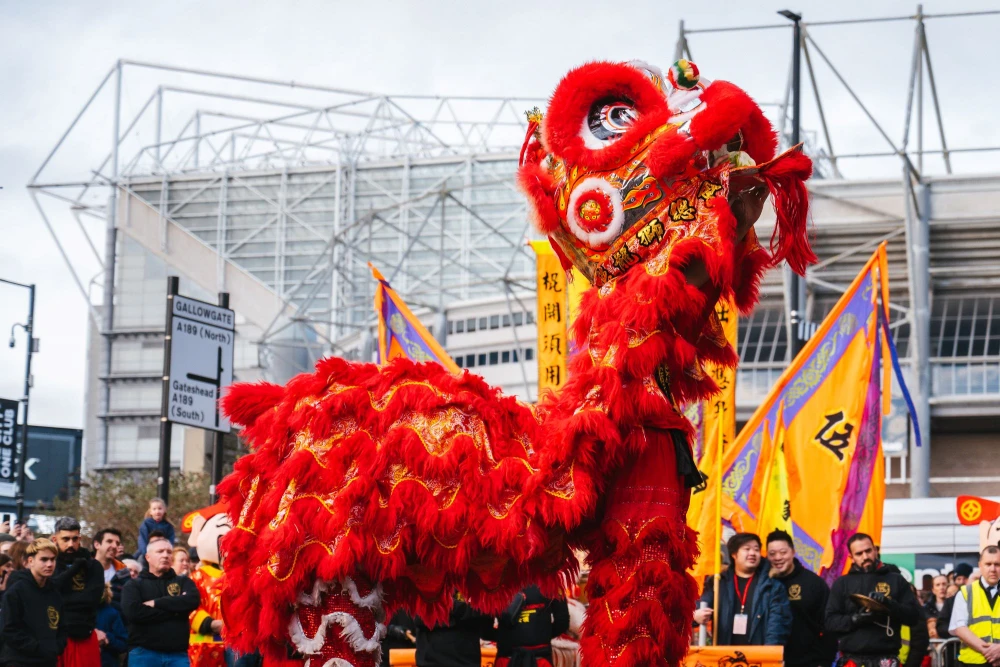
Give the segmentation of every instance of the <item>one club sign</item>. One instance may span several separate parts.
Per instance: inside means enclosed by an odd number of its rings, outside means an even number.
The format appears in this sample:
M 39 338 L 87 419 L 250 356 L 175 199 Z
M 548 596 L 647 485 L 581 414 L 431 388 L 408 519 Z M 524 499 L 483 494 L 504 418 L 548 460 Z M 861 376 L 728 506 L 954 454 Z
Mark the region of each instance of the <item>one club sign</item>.
M 173 299 L 172 315 L 170 324 L 171 336 L 169 382 L 166 418 L 173 422 L 221 432 L 229 432 L 231 428 L 228 420 L 219 410 L 219 400 L 222 388 L 232 384 L 235 329 L 235 311 L 177 295 Z

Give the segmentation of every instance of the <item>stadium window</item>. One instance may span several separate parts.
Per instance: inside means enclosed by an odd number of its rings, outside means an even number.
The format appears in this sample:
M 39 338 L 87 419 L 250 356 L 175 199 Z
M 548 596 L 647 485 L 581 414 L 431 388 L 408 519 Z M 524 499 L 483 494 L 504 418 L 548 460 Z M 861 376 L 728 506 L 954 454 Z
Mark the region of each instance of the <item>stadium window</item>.
M 484 353 L 480 353 L 477 360 L 479 366 L 483 366 L 487 365 L 487 355 Z
M 534 359 L 534 349 L 532 348 L 526 348 L 524 351 L 524 356 L 525 360 L 530 361 Z
M 489 365 L 497 365 L 499 362 L 499 352 L 494 351 L 489 353 Z
M 530 311 L 525 313 L 526 319 L 526 324 L 533 324 L 535 323 L 534 314 Z
M 467 327 L 467 331 L 471 333 L 476 331 L 476 318 L 469 318 L 466 323 Z
M 486 317 L 480 317 L 478 323 L 479 321 L 478 326 L 479 330 L 486 330 L 488 327 L 488 318 Z
M 518 361 L 518 350 L 514 349 L 512 355 L 512 361 L 515 363 L 519 362 Z
M 490 329 L 498 329 L 500 326 L 500 319 L 499 315 L 494 315 L 490 317 Z
M 463 333 L 465 329 L 465 321 L 460 320 L 455 323 L 455 327 L 456 333 Z
M 448 323 L 448 333 L 449 335 L 454 333 L 454 322 L 449 320 Z
M 509 327 L 511 324 L 511 319 L 509 314 L 504 314 L 503 316 L 502 314 L 501 326 L 504 328 Z
M 461 368 L 463 364 L 463 360 L 462 356 L 459 356 L 454 358 L 454 360 L 456 364 L 459 368 Z
M 507 351 L 503 351 L 501 355 L 501 363 L 505 364 L 510 363 L 511 353 L 508 349 Z
M 466 355 L 465 362 L 465 367 L 471 368 L 475 367 L 475 355 Z
M 519 312 L 514 314 L 513 319 L 514 326 L 518 326 L 522 325 L 523 321 L 523 313 Z

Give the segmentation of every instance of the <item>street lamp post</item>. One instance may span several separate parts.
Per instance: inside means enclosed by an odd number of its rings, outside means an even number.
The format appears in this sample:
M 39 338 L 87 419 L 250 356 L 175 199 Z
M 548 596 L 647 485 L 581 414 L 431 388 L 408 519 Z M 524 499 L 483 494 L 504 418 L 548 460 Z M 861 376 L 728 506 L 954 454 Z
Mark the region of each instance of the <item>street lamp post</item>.
M 30 398 L 32 357 L 38 342 L 33 336 L 33 327 L 35 296 L 35 284 L 28 285 L 0 278 L 0 282 L 11 285 L 25 288 L 29 290 L 29 311 L 26 325 L 14 324 L 15 327 L 22 326 L 27 336 L 28 343 L 27 348 L 23 399 L 23 426 L 21 430 L 21 443 L 18 462 L 16 502 L 16 515 L 19 522 L 24 522 L 24 505 L 26 473 L 26 465 L 28 453 L 28 433 Z M 14 347 L 13 327 L 9 343 L 10 347 Z

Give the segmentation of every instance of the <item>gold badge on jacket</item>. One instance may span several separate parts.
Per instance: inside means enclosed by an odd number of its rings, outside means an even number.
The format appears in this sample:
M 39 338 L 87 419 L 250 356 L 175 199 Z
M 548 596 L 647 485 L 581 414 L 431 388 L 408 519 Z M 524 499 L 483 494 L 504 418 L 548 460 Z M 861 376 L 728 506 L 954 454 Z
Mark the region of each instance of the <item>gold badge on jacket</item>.
M 796 601 L 801 601 L 801 586 L 798 584 L 792 584 L 788 589 L 788 596 L 789 600 Z
M 889 596 L 891 592 L 890 585 L 886 582 L 877 582 L 875 588 L 876 592 Z
M 172 596 L 176 596 L 180 594 L 181 588 L 179 583 L 170 583 L 167 587 L 167 591 L 168 595 Z
M 83 591 L 85 588 L 85 572 L 78 572 L 72 579 L 72 591 Z
M 49 629 L 53 630 L 57 630 L 60 618 L 60 614 L 56 608 L 50 605 L 47 609 L 47 613 Z

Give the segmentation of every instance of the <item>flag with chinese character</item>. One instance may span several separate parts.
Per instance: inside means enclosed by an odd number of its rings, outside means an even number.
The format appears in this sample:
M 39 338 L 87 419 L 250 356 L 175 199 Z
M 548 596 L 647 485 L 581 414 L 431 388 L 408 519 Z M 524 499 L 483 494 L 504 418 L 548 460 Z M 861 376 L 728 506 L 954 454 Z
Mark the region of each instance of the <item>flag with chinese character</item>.
M 418 319 L 413 314 L 405 303 L 391 287 L 388 282 L 376 268 L 369 264 L 375 278 L 378 282 L 375 294 L 375 308 L 378 318 L 378 364 L 384 364 L 393 359 L 403 357 L 416 361 L 436 361 L 455 374 L 462 372 L 451 357 Z
M 694 434 L 691 448 L 700 471 L 709 478 L 708 487 L 716 478 L 716 452 L 721 448 L 726 451 L 735 438 L 736 417 L 735 402 L 736 368 L 725 368 L 709 362 L 705 365 L 706 371 L 712 375 L 721 390 L 714 397 L 683 406 L 684 413 L 693 426 Z M 716 528 L 715 502 L 707 502 L 706 498 L 713 496 L 705 486 L 695 490 L 687 514 L 687 524 L 699 533 L 700 554 L 691 574 L 700 582 L 704 576 L 713 573 L 714 546 L 722 540 Z M 729 344 L 735 348 L 738 331 L 738 312 L 729 300 L 719 302 L 716 307 L 716 320 L 721 327 Z
M 832 580 L 841 573 L 846 563 L 846 540 L 860 529 L 880 541 L 884 492 L 884 462 L 881 450 L 881 422 L 883 402 L 889 396 L 890 363 L 882 367 L 883 349 L 889 350 L 900 381 L 901 376 L 887 325 L 888 281 L 884 243 L 866 264 L 812 338 L 784 373 L 723 458 L 722 501 L 724 519 L 738 530 L 755 530 L 772 519 L 761 516 L 772 479 L 775 443 L 783 443 L 791 532 L 802 564 Z
M 799 557 L 812 571 L 834 571 L 837 547 L 857 530 L 867 505 L 884 498 L 884 477 L 875 474 L 881 459 L 881 386 L 880 360 L 882 345 L 879 311 L 888 301 L 884 244 L 871 258 L 808 343 L 785 372 L 740 435 L 723 464 L 723 482 L 734 526 L 741 528 L 756 527 L 762 508 L 754 499 L 764 497 L 758 490 L 767 484 L 768 472 L 765 444 L 783 441 L 789 489 L 791 526 Z M 869 524 L 876 542 L 881 538 L 881 524 Z M 881 292 L 882 306 L 876 299 Z

